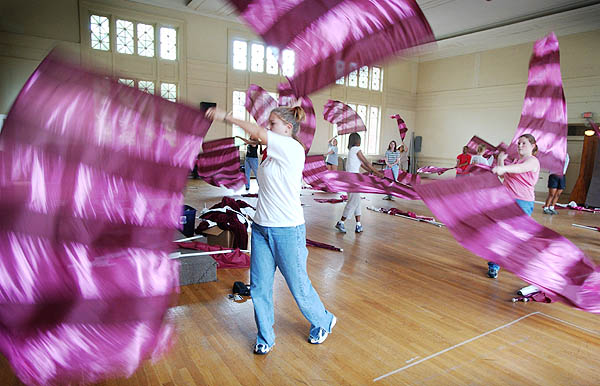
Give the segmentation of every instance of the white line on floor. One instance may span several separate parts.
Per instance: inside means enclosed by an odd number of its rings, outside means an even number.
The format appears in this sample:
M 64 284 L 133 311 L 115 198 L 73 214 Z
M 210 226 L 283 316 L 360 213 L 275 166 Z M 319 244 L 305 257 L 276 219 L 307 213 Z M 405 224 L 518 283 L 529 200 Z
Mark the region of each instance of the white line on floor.
M 596 332 L 596 331 L 585 328 L 572 323 L 558 318 L 541 312 L 539 312 L 539 314 L 549 318 L 577 328 L 597 336 L 600 336 L 600 333 Z
M 435 357 L 459 347 L 485 336 L 495 332 L 518 322 L 533 315 L 542 314 L 541 312 L 534 312 L 527 315 L 521 317 L 513 321 L 489 331 L 455 345 L 433 354 L 415 362 L 383 375 L 374 379 L 373 381 L 376 382 L 389 376 L 400 372 L 406 369 L 428 360 Z

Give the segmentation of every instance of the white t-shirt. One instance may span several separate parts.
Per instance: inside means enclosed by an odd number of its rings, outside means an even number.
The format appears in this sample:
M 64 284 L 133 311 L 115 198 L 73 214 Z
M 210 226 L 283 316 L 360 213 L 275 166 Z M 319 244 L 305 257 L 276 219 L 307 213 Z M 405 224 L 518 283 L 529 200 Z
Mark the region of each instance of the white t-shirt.
M 491 156 L 489 160 L 484 157 L 480 155 L 473 155 L 471 159 L 471 164 L 481 164 L 491 166 L 491 161 L 494 159 Z
M 349 172 L 355 173 L 359 173 L 361 165 L 361 162 L 357 155 L 357 153 L 361 150 L 359 146 L 354 146 L 349 150 L 346 165 L 346 171 Z
M 303 146 L 291 137 L 280 135 L 268 130 L 267 135 L 268 155 L 264 162 L 259 165 L 257 178 L 259 183 L 258 200 L 254 221 L 261 226 L 274 227 L 288 227 L 301 225 L 305 223 L 300 197 L 302 176 L 305 160 L 305 154 Z

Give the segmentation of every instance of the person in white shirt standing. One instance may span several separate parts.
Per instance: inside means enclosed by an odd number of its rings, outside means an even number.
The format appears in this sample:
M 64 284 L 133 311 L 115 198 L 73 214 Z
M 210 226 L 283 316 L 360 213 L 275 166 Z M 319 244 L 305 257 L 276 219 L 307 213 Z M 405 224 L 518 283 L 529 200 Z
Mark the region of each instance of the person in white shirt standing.
M 570 154 L 566 153 L 565 162 L 562 175 L 552 174 L 549 175 L 548 183 L 548 187 L 549 191 L 543 210 L 543 214 L 557 215 L 558 213 L 554 207 L 559 199 L 560 195 L 566 187 L 566 179 L 565 175 L 570 161 L 569 155 Z
M 346 172 L 359 173 L 361 165 L 366 170 L 378 176 L 383 178 L 383 174 L 375 169 L 369 162 L 363 154 L 360 148 L 361 138 L 358 133 L 351 133 L 348 139 L 348 147 L 349 151 L 346 166 Z M 336 223 L 335 228 L 341 232 L 346 233 L 344 221 L 352 214 L 355 216 L 356 222 L 355 232 L 360 233 L 364 231 L 360 221 L 361 219 L 360 193 L 356 193 L 348 192 L 348 200 L 344 209 L 341 219 Z
M 298 306 L 305 317 L 311 324 L 308 341 L 313 344 L 323 343 L 336 323 L 336 317 L 325 308 L 311 282 L 306 271 L 307 255 L 305 222 L 300 200 L 301 182 L 305 159 L 305 148 L 296 135 L 305 116 L 303 109 L 298 107 L 277 107 L 270 113 L 268 130 L 249 122 L 236 119 L 219 109 L 209 109 L 206 114 L 207 118 L 237 125 L 269 147 L 268 156 L 259 167 L 257 176 L 260 187 L 256 212 L 252 228 L 250 280 L 255 319 L 258 330 L 254 353 L 260 355 L 268 354 L 275 344 L 273 294 L 274 272 L 279 268 Z

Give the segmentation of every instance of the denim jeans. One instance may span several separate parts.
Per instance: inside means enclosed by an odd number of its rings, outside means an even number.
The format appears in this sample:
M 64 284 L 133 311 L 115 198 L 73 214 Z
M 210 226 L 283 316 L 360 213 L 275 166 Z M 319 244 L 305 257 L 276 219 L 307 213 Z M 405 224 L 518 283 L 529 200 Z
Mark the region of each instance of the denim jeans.
M 516 198 L 516 202 L 523 211 L 530 217 L 532 213 L 534 208 L 534 202 L 532 201 L 528 201 L 517 199 Z M 499 270 L 500 266 L 492 262 L 488 262 L 488 267 L 497 270 Z
M 258 331 L 256 343 L 272 346 L 275 342 L 275 334 L 273 329 L 274 319 L 273 296 L 273 286 L 275 270 L 278 266 L 301 312 L 311 324 L 311 331 L 318 328 L 324 328 L 327 332 L 331 331 L 330 326 L 334 315 L 327 311 L 311 283 L 306 270 L 308 251 L 306 247 L 306 230 L 304 224 L 296 227 L 266 227 L 253 223 L 252 228 L 252 246 L 250 278 L 251 282 L 251 295 L 254 307 L 255 320 Z
M 399 172 L 399 166 L 400 165 L 396 164 L 391 167 L 386 166 L 386 169 L 391 169 L 392 171 L 393 176 L 395 181 L 397 181 Z
M 245 174 L 246 180 L 246 188 L 248 189 L 250 186 L 250 181 L 251 171 L 254 171 L 255 178 L 257 176 L 258 164 L 258 158 L 246 157 L 244 167 Z

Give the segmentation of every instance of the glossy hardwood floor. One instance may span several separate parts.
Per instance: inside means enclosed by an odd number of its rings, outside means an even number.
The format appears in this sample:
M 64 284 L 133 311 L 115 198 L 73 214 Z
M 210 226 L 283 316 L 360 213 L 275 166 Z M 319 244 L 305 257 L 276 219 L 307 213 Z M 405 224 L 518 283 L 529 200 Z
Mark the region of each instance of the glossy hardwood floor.
M 217 282 L 182 287 L 179 305 L 168 314 L 177 323 L 178 337 L 172 351 L 157 363 L 146 362 L 132 377 L 105 381 L 102 385 L 359 385 L 367 384 L 423 385 L 587 385 L 600 384 L 600 316 L 576 310 L 559 303 L 511 303 L 515 291 L 526 284 L 509 272 L 501 271 L 498 280 L 486 278 L 486 262 L 462 248 L 446 229 L 365 210 L 366 206 L 392 206 L 422 214 L 431 214 L 423 203 L 399 200 L 383 201 L 381 196 L 369 195 L 362 201 L 364 233 L 338 234 L 333 227 L 345 204 L 319 204 L 312 198 L 336 196 L 304 190 L 303 195 L 308 238 L 342 247 L 343 253 L 309 247 L 308 273 L 327 308 L 337 316 L 338 323 L 324 345 L 312 345 L 306 342 L 309 326 L 299 311 L 280 273 L 276 273 L 275 294 L 277 346 L 266 356 L 254 356 L 251 351 L 256 334 L 251 300 L 235 302 L 226 298 L 234 281 L 249 282 L 249 271 L 245 269 L 219 270 Z M 572 227 L 572 223 L 599 226 L 600 215 L 562 210 L 558 216 L 542 215 L 540 205 L 535 205 L 534 219 L 570 239 L 598 264 L 600 260 L 600 233 Z M 211 187 L 199 181 L 190 181 L 185 202 L 197 208 L 212 204 L 233 191 Z M 0 363 L 0 384 L 5 385 L 19 384 L 4 360 Z M 355 221 L 347 220 L 347 228 L 353 229 Z

